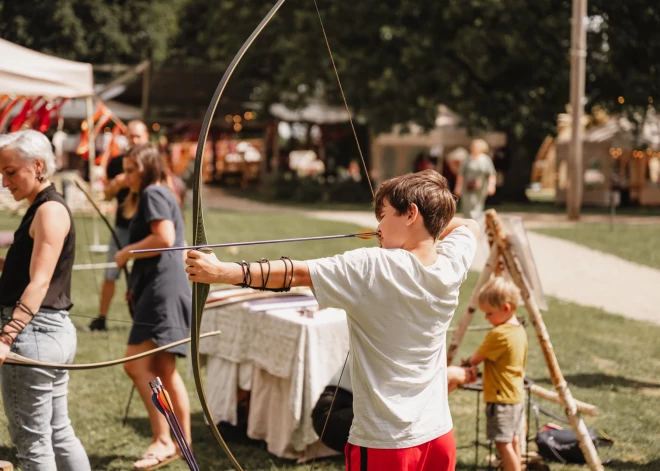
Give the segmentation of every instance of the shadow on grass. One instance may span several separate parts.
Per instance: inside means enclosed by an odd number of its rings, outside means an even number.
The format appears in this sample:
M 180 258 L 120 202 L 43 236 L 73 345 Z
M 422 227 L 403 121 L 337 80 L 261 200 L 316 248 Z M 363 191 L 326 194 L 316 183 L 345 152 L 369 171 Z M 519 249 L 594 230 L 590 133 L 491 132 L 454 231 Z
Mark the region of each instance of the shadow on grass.
M 153 435 L 151 425 L 149 419 L 146 417 L 131 417 L 129 416 L 126 422 L 126 427 L 133 429 L 137 434 L 143 437 L 151 438 Z
M 633 461 L 628 461 L 614 460 L 607 462 L 606 467 L 609 469 L 620 471 L 656 471 L 660 470 L 660 459 L 656 459 L 645 463 L 640 463 Z
M 620 376 L 613 376 L 600 373 L 586 373 L 584 374 L 566 375 L 565 378 L 569 385 L 573 385 L 585 388 L 594 388 L 606 385 L 617 387 L 631 388 L 635 389 L 650 388 L 660 388 L 660 383 L 656 382 L 646 382 Z
M 565 375 L 565 379 L 569 385 L 584 388 L 601 388 L 604 386 L 608 386 L 613 389 L 622 388 L 643 389 L 647 388 L 649 389 L 660 388 L 660 382 L 652 382 L 642 381 L 622 376 L 614 376 L 601 373 L 586 373 L 582 374 Z M 533 381 L 539 385 L 554 390 L 553 385 L 549 377 L 533 378 Z
M 135 457 L 120 455 L 110 455 L 96 456 L 92 454 L 88 454 L 91 466 L 93 470 L 106 469 L 110 463 L 116 460 L 128 460 Z M 16 455 L 16 449 L 12 446 L 0 446 L 0 460 L 10 461 L 15 467 L 19 465 L 19 460 Z
M 456 471 L 471 470 L 476 470 L 474 469 L 483 470 L 487 470 L 488 466 L 485 462 L 483 454 L 481 455 L 479 460 L 480 462 L 476 469 L 473 461 L 457 461 L 455 469 Z M 491 467 L 491 471 L 495 468 Z
M 90 462 L 91 470 L 97 470 L 108 469 L 109 465 L 117 460 L 121 460 L 123 462 L 127 462 L 131 463 L 137 460 L 139 458 L 137 456 L 119 455 L 114 454 L 106 455 L 96 455 L 88 453 L 88 457 Z
M 0 446 L 0 460 L 4 460 L 16 465 L 18 464 L 18 459 L 16 455 L 16 449 L 12 446 Z

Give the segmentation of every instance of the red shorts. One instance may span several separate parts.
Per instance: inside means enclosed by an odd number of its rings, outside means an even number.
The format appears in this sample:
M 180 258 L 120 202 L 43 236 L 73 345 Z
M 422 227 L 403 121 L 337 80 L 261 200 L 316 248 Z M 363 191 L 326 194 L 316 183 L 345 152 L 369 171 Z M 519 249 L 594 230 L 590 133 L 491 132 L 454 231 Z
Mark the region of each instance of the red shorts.
M 387 449 L 365 448 L 347 443 L 345 449 L 346 471 L 454 471 L 456 464 L 456 447 L 453 430 L 444 435 L 423 444 L 414 447 L 398 449 Z

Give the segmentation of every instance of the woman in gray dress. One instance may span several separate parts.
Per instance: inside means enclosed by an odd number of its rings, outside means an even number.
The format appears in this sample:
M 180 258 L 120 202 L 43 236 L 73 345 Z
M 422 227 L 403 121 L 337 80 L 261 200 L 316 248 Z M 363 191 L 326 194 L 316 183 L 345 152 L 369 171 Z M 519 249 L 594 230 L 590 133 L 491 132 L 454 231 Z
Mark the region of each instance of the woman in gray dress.
M 130 277 L 130 290 L 134 307 L 134 323 L 129 337 L 126 356 L 134 355 L 188 337 L 191 317 L 191 294 L 180 253 L 174 252 L 131 254 L 130 250 L 149 249 L 184 245 L 184 225 L 178 202 L 166 184 L 165 165 L 157 149 L 150 145 L 146 144 L 132 148 L 123 159 L 123 168 L 130 192 L 122 208 L 126 216 L 131 218 L 129 244 L 117 253 L 115 258 L 119 267 L 123 267 L 130 257 L 136 258 Z M 149 382 L 160 376 L 171 397 L 175 411 L 189 442 L 191 441 L 189 400 L 185 386 L 176 368 L 176 356 L 186 356 L 186 347 L 183 345 L 124 365 L 125 370 L 132 379 L 148 410 L 153 432 L 153 440 L 142 457 L 134 465 L 134 469 L 148 469 L 178 458 L 178 451 L 170 435 L 168 424 L 152 403 Z
M 472 140 L 470 156 L 465 159 L 458 172 L 454 194 L 459 197 L 460 210 L 466 218 L 479 219 L 483 212 L 487 196 L 492 196 L 496 190 L 496 172 L 492 160 L 486 153 L 488 150 L 488 144 L 482 139 Z

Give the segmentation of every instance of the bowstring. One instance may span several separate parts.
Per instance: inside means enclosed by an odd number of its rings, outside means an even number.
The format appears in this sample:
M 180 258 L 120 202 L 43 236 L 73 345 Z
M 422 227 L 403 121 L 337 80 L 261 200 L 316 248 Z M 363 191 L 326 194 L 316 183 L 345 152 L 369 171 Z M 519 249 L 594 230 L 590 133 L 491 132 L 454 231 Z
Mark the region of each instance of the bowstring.
M 352 132 L 354 136 L 365 174 L 372 196 L 375 197 L 375 194 L 366 163 L 357 135 L 350 110 L 344 92 L 336 65 L 328 38 L 325 30 L 317 0 L 313 0 L 320 23 L 325 42 L 330 56 L 330 58 L 337 81 L 339 89 L 348 117 Z
M 343 89 L 330 44 L 324 26 L 317 0 L 313 0 L 314 5 L 318 16 L 325 43 L 328 51 L 339 89 L 348 117 L 350 125 L 357 147 L 368 184 L 373 198 L 375 199 L 375 194 L 366 163 L 355 128 L 349 106 Z M 332 398 L 324 424 L 316 448 L 310 468 L 310 471 L 313 471 L 320 447 L 339 388 L 339 385 L 343 376 L 348 360 L 350 351 L 346 355 Z
M 120 415 L 123 413 L 122 405 L 119 401 L 119 387 L 117 375 L 119 373 L 114 372 L 112 376 L 113 380 L 113 386 L 115 390 L 115 401 L 119 409 Z M 95 270 L 92 270 L 93 274 L 93 281 L 97 302 L 100 302 L 100 295 L 98 278 Z M 108 352 L 112 353 L 114 350 L 108 329 L 105 330 L 104 335 L 107 344 Z M 87 222 L 88 222 L 90 218 L 83 217 L 83 225 L 86 243 L 90 241 Z M 94 263 L 90 251 L 86 250 L 87 258 L 90 264 Z M 80 314 L 74 314 L 73 317 L 93 317 Z

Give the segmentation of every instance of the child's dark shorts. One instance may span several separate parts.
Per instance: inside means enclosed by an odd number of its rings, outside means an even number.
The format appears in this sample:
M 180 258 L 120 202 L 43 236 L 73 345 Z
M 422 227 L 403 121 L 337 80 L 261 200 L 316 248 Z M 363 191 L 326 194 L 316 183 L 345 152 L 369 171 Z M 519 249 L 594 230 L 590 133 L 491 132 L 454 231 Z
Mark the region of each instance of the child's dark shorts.
M 508 443 L 512 442 L 514 436 L 524 431 L 524 413 L 523 403 L 514 404 L 486 403 L 487 433 L 487 438 L 496 442 L 503 443 Z

